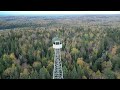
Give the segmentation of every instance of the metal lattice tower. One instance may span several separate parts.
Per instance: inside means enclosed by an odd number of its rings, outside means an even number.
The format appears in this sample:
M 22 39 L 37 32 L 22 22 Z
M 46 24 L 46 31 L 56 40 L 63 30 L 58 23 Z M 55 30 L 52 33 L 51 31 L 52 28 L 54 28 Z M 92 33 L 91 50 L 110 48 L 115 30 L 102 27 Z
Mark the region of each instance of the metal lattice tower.
M 61 55 L 61 50 L 59 50 L 63 47 L 62 46 L 60 39 L 58 37 L 54 37 L 56 38 L 53 38 L 53 46 L 55 54 L 54 57 L 54 64 L 53 75 L 53 79 L 63 79 L 63 72 L 62 68 Z

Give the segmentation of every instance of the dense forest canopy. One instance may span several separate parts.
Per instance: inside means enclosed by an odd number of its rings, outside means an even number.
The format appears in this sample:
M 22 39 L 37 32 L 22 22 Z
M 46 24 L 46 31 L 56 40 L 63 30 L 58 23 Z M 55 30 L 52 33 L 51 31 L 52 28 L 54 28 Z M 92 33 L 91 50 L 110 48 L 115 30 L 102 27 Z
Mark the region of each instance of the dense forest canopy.
M 6 16 L 0 17 L 0 78 L 3 79 L 52 79 L 54 58 L 54 50 L 52 46 L 52 40 L 57 34 L 62 40 L 63 47 L 61 50 L 61 57 L 63 68 L 64 79 L 120 79 L 120 15 L 80 15 L 82 16 L 76 15 L 72 15 L 68 16 Z

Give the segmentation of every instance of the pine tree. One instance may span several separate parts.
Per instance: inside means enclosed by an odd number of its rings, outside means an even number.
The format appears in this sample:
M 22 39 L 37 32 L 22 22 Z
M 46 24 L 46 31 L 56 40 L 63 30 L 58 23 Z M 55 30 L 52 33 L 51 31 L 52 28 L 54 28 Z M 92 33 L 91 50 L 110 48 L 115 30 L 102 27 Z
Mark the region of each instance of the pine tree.
M 64 77 L 62 78 L 67 79 L 68 79 L 68 70 L 64 64 L 63 69 L 63 75 Z
M 77 72 L 75 66 L 71 72 L 71 78 L 73 79 L 77 79 L 78 78 L 77 75 L 78 77 Z

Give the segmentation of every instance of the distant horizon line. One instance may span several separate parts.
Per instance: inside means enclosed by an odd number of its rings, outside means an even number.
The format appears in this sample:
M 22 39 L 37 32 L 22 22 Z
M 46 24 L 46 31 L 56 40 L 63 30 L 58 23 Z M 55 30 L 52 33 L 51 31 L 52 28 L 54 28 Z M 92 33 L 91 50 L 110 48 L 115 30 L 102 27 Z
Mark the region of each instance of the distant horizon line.
M 112 15 L 120 15 L 120 14 L 49 14 L 51 15 L 45 14 L 41 14 L 43 15 L 39 14 L 35 15 L 36 14 L 32 15 L 34 14 L 25 14 L 21 15 L 15 14 L 17 15 L 13 14 L 15 15 L 11 14 L 3 14 L 1 15 L 0 13 L 0 17 L 13 16 L 94 16 L 99 15 L 103 16 L 107 15 L 111 16 Z

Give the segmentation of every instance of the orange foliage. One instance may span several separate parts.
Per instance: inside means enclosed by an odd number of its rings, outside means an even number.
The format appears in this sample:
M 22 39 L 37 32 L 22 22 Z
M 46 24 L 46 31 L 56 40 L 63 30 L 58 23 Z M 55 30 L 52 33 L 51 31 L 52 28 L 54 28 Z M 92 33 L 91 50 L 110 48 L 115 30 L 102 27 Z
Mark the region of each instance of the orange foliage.
M 117 46 L 115 45 L 112 49 L 111 54 L 114 55 L 115 55 L 117 50 Z

